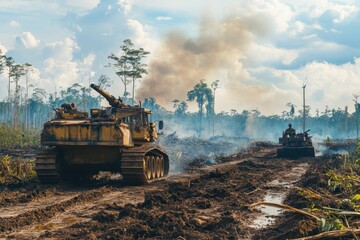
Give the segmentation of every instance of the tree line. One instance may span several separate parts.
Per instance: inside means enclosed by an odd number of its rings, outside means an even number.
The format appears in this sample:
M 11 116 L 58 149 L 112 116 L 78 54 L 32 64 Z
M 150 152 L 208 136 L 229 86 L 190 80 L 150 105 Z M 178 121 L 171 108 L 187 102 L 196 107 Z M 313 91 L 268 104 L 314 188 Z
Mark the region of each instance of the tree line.
M 302 129 L 302 109 L 297 111 L 295 105 L 291 103 L 284 104 L 285 109 L 280 115 L 264 116 L 257 110 L 244 110 L 232 109 L 226 112 L 215 113 L 216 97 L 215 93 L 221 81 L 217 80 L 208 85 L 203 78 L 193 88 L 188 91 L 186 100 L 173 99 L 173 110 L 167 110 L 156 102 L 156 96 L 143 99 L 143 107 L 148 108 L 153 111 L 153 121 L 165 120 L 169 132 L 176 132 L 180 135 L 189 135 L 201 137 L 210 137 L 220 135 L 226 135 L 236 137 L 267 139 L 275 140 L 291 121 L 297 129 Z M 31 75 L 34 69 L 30 63 L 20 64 L 16 63 L 14 59 L 0 52 L 0 74 L 4 74 L 8 78 L 7 95 L 0 103 L 0 122 L 16 127 L 40 129 L 43 123 L 54 116 L 52 109 L 57 108 L 64 103 L 74 102 L 80 110 L 87 111 L 91 108 L 100 108 L 103 99 L 100 95 L 91 96 L 91 88 L 76 83 L 65 89 L 48 94 L 44 89 L 36 87 L 31 81 Z M 130 39 L 126 39 L 120 47 L 120 54 L 111 53 L 108 57 L 110 62 L 105 66 L 112 69 L 125 88 L 121 98 L 127 104 L 134 105 L 136 101 L 134 91 L 137 81 L 147 74 L 146 65 L 143 60 L 150 53 L 142 48 L 135 48 Z M 360 111 L 359 104 L 355 101 L 355 113 L 349 113 L 347 106 L 343 109 L 332 109 L 328 106 L 321 112 L 317 109 L 315 115 L 310 115 L 310 106 L 306 106 L 305 110 L 307 114 L 307 124 L 312 130 L 312 135 L 327 136 L 339 138 L 354 138 L 359 136 L 358 128 Z M 101 75 L 97 80 L 97 84 L 105 89 L 110 87 L 113 83 L 107 75 Z M 196 102 L 198 109 L 197 113 L 188 112 L 188 102 Z

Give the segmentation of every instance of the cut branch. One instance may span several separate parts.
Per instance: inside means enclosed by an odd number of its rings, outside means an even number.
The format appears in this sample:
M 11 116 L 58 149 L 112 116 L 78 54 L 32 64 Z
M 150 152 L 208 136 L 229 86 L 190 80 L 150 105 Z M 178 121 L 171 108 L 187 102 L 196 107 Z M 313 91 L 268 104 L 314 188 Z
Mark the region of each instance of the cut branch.
M 305 240 L 322 239 L 328 238 L 331 239 L 335 238 L 344 237 L 353 236 L 357 234 L 360 234 L 360 229 L 349 229 L 345 230 L 341 230 L 325 232 L 312 236 L 300 238 L 294 239 L 291 240 Z
M 261 205 L 265 205 L 269 206 L 283 209 L 288 211 L 291 212 L 302 214 L 310 217 L 318 221 L 321 219 L 314 215 L 309 213 L 302 210 L 300 210 L 290 206 L 282 204 L 279 204 L 267 202 L 259 202 L 257 203 L 252 204 L 249 206 L 253 207 Z

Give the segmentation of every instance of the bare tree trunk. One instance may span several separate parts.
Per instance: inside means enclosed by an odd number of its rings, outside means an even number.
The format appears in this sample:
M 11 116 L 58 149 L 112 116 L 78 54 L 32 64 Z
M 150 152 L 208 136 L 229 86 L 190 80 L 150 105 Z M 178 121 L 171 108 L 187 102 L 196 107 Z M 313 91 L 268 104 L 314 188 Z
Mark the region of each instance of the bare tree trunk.
M 135 104 L 134 99 L 134 92 L 135 84 L 135 80 L 133 77 L 133 81 L 131 82 L 133 82 L 132 93 L 132 106 L 134 106 L 134 102 Z

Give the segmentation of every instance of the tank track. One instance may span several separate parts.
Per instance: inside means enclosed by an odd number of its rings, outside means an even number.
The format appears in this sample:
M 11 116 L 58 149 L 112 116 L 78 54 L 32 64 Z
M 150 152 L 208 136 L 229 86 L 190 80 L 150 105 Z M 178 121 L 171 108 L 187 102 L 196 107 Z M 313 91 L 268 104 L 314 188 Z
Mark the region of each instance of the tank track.
M 56 183 L 60 181 L 60 177 L 59 170 L 56 163 L 57 151 L 54 147 L 50 149 L 44 149 L 39 152 L 36 157 L 35 164 L 35 170 L 37 174 L 39 180 L 43 183 Z
M 163 179 L 168 175 L 169 169 L 169 161 L 168 157 L 159 147 L 149 146 L 142 146 L 140 147 L 130 148 L 121 150 L 121 172 L 125 181 L 129 183 L 137 183 L 144 184 Z
M 278 148 L 277 151 L 277 156 L 280 157 L 296 158 L 307 157 L 315 157 L 315 154 L 314 147 L 310 146 L 306 147 L 286 147 Z

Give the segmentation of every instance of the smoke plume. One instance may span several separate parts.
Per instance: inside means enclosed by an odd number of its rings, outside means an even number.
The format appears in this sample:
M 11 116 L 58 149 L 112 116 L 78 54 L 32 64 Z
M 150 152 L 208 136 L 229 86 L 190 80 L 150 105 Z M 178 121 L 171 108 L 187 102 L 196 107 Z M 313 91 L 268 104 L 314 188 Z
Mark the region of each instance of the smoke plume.
M 148 72 L 137 92 L 137 98 L 142 99 L 148 97 L 155 97 L 158 103 L 166 107 L 171 107 L 171 101 L 175 99 L 186 100 L 186 95 L 200 79 L 208 79 L 207 83 L 210 84 L 218 78 L 221 78 L 221 92 L 219 97 L 225 96 L 229 93 L 228 97 L 239 95 L 239 101 L 242 97 L 240 92 L 243 92 L 244 97 L 252 97 L 265 89 L 258 86 L 251 87 L 244 87 L 242 81 L 251 79 L 248 72 L 244 67 L 242 61 L 247 58 L 247 51 L 249 44 L 257 38 L 266 36 L 268 27 L 265 21 L 260 18 L 250 17 L 245 17 L 231 16 L 219 21 L 209 18 L 203 19 L 200 24 L 198 37 L 187 37 L 184 33 L 178 32 L 169 33 L 161 46 L 154 54 L 149 64 Z

